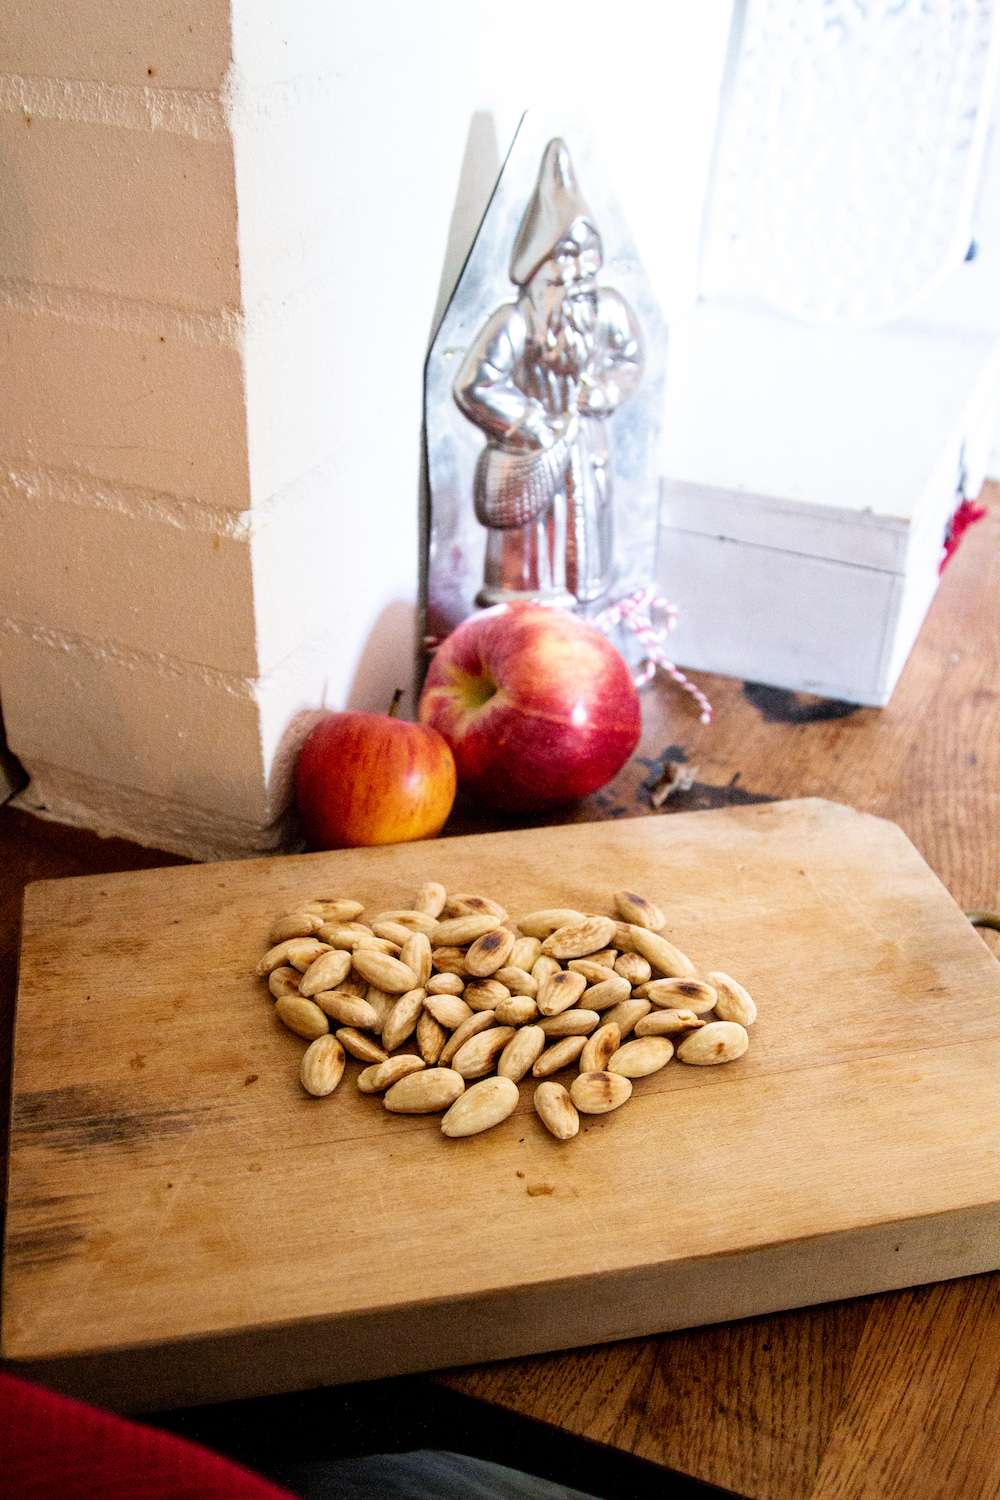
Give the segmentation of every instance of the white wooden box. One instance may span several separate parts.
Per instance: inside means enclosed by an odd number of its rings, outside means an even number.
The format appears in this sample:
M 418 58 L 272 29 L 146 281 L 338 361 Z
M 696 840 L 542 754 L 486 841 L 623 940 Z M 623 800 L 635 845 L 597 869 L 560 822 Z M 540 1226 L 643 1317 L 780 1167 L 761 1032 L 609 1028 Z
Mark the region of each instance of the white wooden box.
M 995 334 L 914 324 L 862 330 L 809 327 L 743 306 L 704 301 L 671 327 L 658 566 L 659 588 L 681 611 L 669 648 L 678 664 L 867 705 L 887 703 L 936 588 L 946 528 L 962 494 L 976 496 L 985 477 L 1000 395 L 1000 341 Z

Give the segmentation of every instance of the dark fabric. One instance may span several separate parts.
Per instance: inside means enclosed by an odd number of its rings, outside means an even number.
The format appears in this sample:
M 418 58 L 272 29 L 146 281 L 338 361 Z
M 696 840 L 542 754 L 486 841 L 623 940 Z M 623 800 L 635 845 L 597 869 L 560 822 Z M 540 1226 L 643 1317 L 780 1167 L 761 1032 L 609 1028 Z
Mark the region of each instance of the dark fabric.
M 593 1500 L 576 1490 L 493 1463 L 453 1452 L 427 1450 L 398 1454 L 385 1454 L 335 1460 L 318 1460 L 281 1466 L 277 1476 L 304 1500 Z

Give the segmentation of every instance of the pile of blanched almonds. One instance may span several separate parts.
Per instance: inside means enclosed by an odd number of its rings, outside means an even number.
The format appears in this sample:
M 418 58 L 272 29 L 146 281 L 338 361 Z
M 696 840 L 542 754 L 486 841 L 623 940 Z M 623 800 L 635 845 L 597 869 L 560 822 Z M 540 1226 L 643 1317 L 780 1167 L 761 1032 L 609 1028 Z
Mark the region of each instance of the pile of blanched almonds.
M 356 1079 L 362 1093 L 383 1094 L 385 1109 L 399 1113 L 443 1113 L 441 1128 L 447 1137 L 471 1136 L 502 1122 L 517 1106 L 521 1081 L 535 1078 L 534 1109 L 551 1134 L 562 1141 L 577 1135 L 581 1114 L 602 1114 L 621 1106 L 632 1094 L 632 1080 L 657 1072 L 675 1055 L 682 1063 L 703 1066 L 728 1062 L 744 1054 L 757 1007 L 741 984 L 720 971 L 699 979 L 691 961 L 659 933 L 667 919 L 651 902 L 630 891 L 615 892 L 617 919 L 563 908 L 537 911 L 512 922 L 502 906 L 482 896 L 448 894 L 444 886 L 429 882 L 406 909 L 383 911 L 364 924 L 362 903 L 348 899 L 304 900 L 276 920 L 257 973 L 266 978 L 281 1022 L 309 1042 L 299 1074 L 305 1091 L 320 1098 L 332 1094 L 343 1077 L 347 1052 L 367 1065 Z M 577 1071 L 567 1087 L 553 1076 L 571 1068 Z

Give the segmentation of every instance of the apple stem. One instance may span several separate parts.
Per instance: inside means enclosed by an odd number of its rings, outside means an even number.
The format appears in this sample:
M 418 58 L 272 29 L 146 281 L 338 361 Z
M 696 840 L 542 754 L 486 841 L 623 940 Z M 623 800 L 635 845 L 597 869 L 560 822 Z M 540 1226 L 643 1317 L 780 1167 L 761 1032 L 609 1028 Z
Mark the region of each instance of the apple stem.
M 388 711 L 388 716 L 393 717 L 397 717 L 400 702 L 403 696 L 404 690 L 397 688 L 394 693 L 392 701 Z

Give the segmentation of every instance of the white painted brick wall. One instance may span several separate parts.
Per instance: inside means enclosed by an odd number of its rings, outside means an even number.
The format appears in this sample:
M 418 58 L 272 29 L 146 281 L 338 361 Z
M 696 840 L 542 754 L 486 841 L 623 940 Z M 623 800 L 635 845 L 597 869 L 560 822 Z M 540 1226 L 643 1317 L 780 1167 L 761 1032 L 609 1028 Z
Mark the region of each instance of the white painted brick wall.
M 614 11 L 587 0 L 573 12 L 514 0 L 503 19 L 454 0 L 350 7 L 300 0 L 120 0 L 11 0 L 0 31 L 0 156 L 9 186 L 0 209 L 0 518 L 7 546 L 0 574 L 0 686 L 9 738 L 34 778 L 23 805 L 205 857 L 273 847 L 284 837 L 294 751 L 317 705 L 385 707 L 394 686 L 410 684 L 418 568 L 422 365 L 431 334 L 472 238 L 522 109 L 562 86 L 570 105 L 588 107 L 634 231 L 669 312 L 695 296 L 699 224 L 732 0 L 627 0 Z

